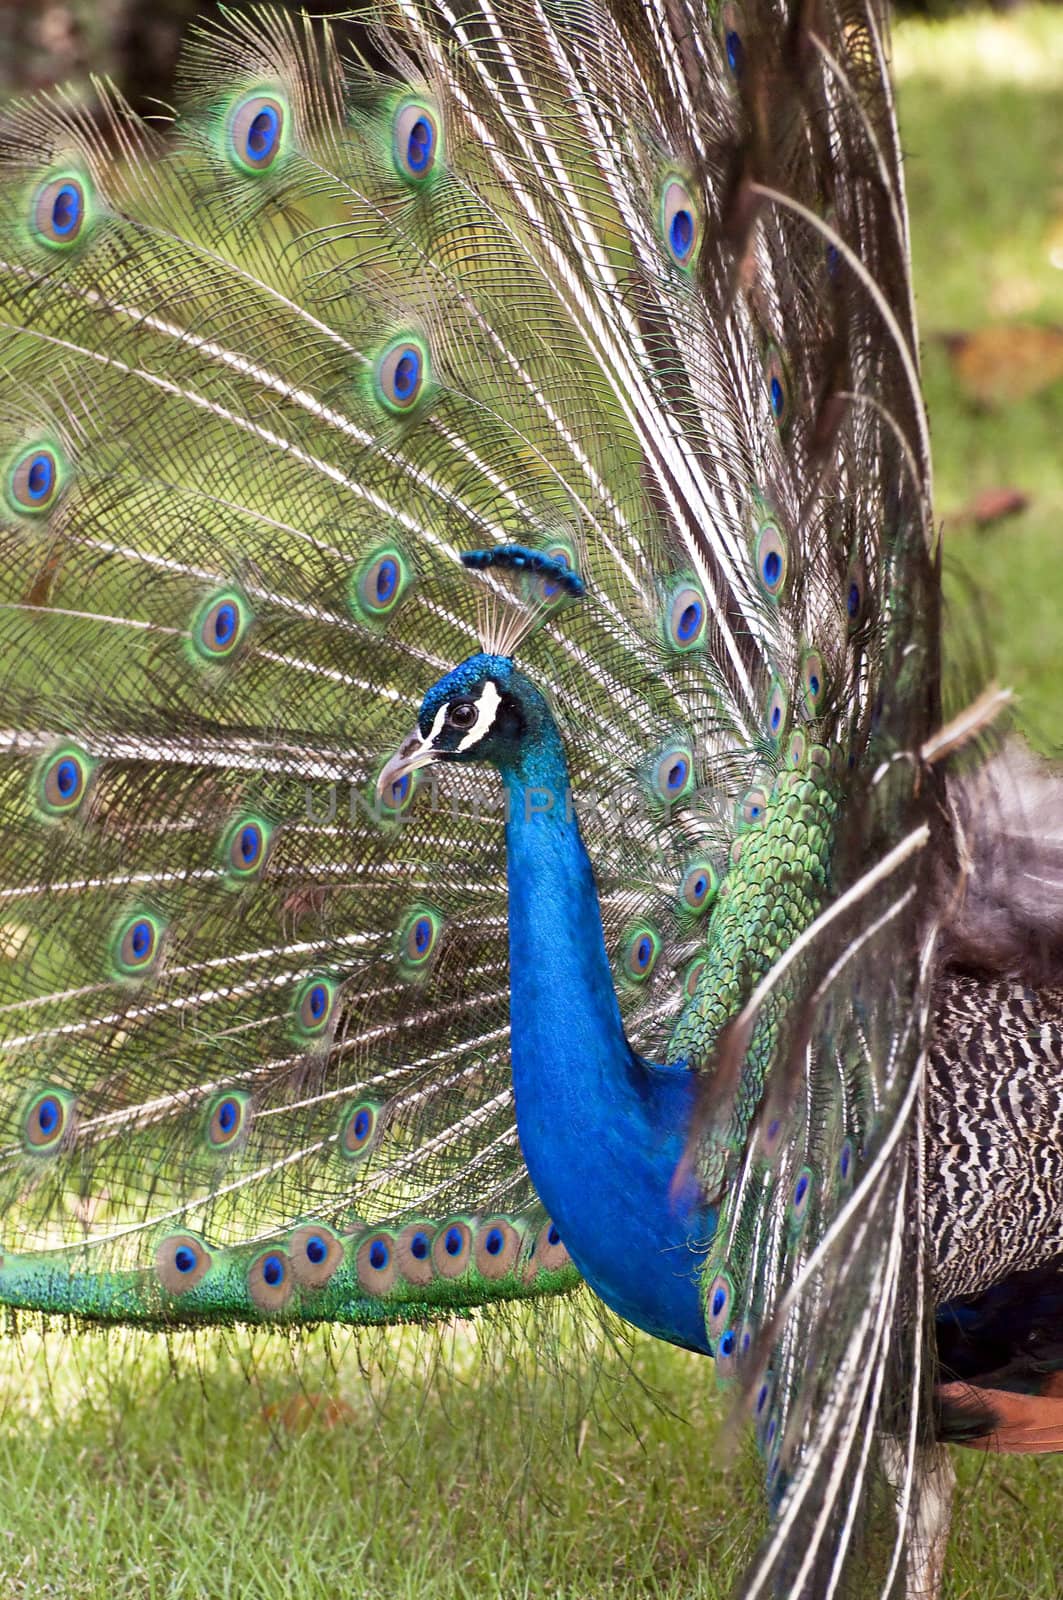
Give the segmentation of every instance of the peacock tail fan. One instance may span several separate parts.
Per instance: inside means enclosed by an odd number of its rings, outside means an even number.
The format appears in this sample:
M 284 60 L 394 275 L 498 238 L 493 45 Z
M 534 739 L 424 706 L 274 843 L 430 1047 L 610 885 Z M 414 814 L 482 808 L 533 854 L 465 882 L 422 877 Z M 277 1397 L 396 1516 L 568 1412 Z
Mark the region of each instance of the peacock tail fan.
M 936 790 L 913 757 L 937 722 L 938 614 L 927 428 L 919 387 L 904 198 L 880 6 L 870 3 L 664 4 L 394 0 L 359 16 L 364 55 L 342 64 L 327 27 L 271 10 L 231 13 L 190 37 L 180 115 L 163 137 L 103 85 L 93 113 L 57 93 L 7 110 L 0 133 L 0 462 L 1 1014 L 0 1300 L 12 1307 L 134 1325 L 428 1322 L 499 1300 L 555 1295 L 578 1276 L 520 1158 L 510 1080 L 502 791 L 467 767 L 412 774 L 377 798 L 377 779 L 428 684 L 478 648 L 478 619 L 550 693 L 595 874 L 628 1038 L 648 1059 L 689 1061 L 710 1079 L 694 1164 L 721 1211 L 704 1293 L 718 1372 L 753 1414 L 776 1519 L 748 1592 L 826 1595 L 852 1576 L 857 1534 L 883 1512 L 885 1587 L 901 1565 L 922 1422 L 924 1299 L 917 1147 L 933 930 L 919 876 Z M 466 574 L 461 556 L 502 546 L 531 553 L 521 572 Z M 881 1498 L 876 1430 L 900 1452 L 900 1509 Z M 559 567 L 578 573 L 585 596 L 570 605 Z

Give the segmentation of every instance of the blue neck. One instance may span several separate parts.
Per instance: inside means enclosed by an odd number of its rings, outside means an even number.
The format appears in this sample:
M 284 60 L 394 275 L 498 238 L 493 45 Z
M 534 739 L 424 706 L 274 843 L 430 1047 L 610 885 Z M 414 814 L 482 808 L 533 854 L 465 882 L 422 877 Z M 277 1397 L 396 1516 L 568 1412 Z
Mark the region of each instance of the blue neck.
M 636 1057 L 626 1040 L 606 952 L 593 871 L 569 805 L 567 769 L 557 729 L 547 722 L 517 768 L 502 770 L 509 802 L 506 826 L 513 1080 L 520 1142 L 533 1182 L 577 1267 L 600 1297 L 624 1318 L 660 1338 L 708 1353 L 698 1286 L 700 1264 L 716 1224 L 710 1209 L 681 1209 L 672 1202 L 669 1189 L 682 1151 L 695 1089 L 686 1069 L 655 1066 Z

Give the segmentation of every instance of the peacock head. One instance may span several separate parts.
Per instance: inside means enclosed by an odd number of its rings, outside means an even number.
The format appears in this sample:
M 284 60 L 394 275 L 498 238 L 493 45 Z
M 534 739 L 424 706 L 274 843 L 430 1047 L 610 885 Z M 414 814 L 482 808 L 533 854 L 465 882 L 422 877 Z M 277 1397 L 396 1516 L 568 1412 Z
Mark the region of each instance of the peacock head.
M 416 726 L 381 772 L 377 783 L 378 795 L 395 794 L 414 771 L 438 761 L 492 763 L 504 774 L 520 772 L 528 751 L 537 748 L 553 726 L 546 700 L 534 684 L 517 669 L 512 658 L 495 654 L 475 653 L 434 684 L 425 695 Z
M 556 732 L 545 697 L 515 666 L 512 650 L 545 615 L 549 614 L 557 598 L 579 598 L 585 590 L 582 581 L 563 556 L 538 552 L 521 545 L 501 545 L 491 549 L 465 552 L 461 559 L 467 568 L 515 577 L 530 587 L 533 598 L 516 629 L 508 624 L 499 632 L 491 628 L 483 650 L 461 663 L 427 690 L 415 728 L 379 774 L 377 796 L 403 797 L 409 778 L 416 770 L 438 761 L 491 763 L 506 777 L 523 773 L 530 755 L 556 742 Z

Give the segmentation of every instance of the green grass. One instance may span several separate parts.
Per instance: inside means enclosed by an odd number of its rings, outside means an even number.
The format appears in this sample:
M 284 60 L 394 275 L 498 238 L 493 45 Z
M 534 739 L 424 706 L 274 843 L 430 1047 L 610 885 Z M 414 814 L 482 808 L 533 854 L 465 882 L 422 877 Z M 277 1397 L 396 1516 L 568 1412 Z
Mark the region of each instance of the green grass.
M 0 1453 L 0 1593 L 80 1597 L 325 1596 L 451 1597 L 727 1594 L 749 1552 L 758 1517 L 756 1473 L 741 1459 L 730 1490 L 726 1464 L 713 1448 L 718 1421 L 709 1368 L 644 1339 L 626 1353 L 598 1343 L 589 1359 L 576 1358 L 577 1330 L 563 1312 L 560 1329 L 534 1322 L 528 1342 L 495 1332 L 482 1351 L 473 1324 L 459 1324 L 440 1351 L 436 1336 L 393 1332 L 360 1358 L 353 1344 L 313 1336 L 291 1350 L 279 1339 L 177 1341 L 171 1352 L 143 1336 L 86 1336 L 75 1344 L 25 1335 L 8 1370 Z M 426 1386 L 425 1367 L 439 1362 L 435 1380 Z
M 627 1354 L 607 1349 L 581 1363 L 574 1324 L 557 1329 L 535 1324 L 529 1344 L 504 1339 L 479 1356 L 475 1324 L 460 1324 L 436 1382 L 423 1381 L 436 1349 L 410 1334 L 387 1335 L 360 1359 L 356 1345 L 315 1336 L 296 1346 L 260 1335 L 180 1341 L 29 1334 L 0 1343 L 0 1596 L 65 1600 L 377 1597 L 472 1600 L 527 1596 L 572 1600 L 642 1596 L 708 1600 L 728 1593 L 757 1534 L 756 1466 L 724 1452 L 708 1363 L 636 1337 Z M 1063 395 L 1060 384 L 1005 410 L 979 410 L 963 398 L 940 335 L 1012 318 L 1063 325 L 1063 164 L 1063 13 L 1032 9 L 1009 17 L 903 26 L 897 48 L 925 361 L 937 460 L 938 498 L 950 559 L 979 582 L 1001 676 L 1022 692 L 1024 712 L 1042 742 L 1052 744 L 1062 656 Z M 1063 1461 L 986 1460 L 965 1454 L 946 1590 L 949 1600 L 1059 1599 L 1058 1531 L 1063 1522 Z M 1028 512 L 985 533 L 949 527 L 977 488 L 1015 485 L 1032 496 Z M 328 1391 L 331 1409 L 306 1399 Z
M 626 1352 L 601 1345 L 580 1361 L 570 1318 L 557 1329 L 536 1327 L 528 1344 L 497 1333 L 479 1346 L 474 1324 L 459 1324 L 442 1352 L 430 1337 L 394 1333 L 361 1355 L 347 1339 L 308 1338 L 292 1348 L 276 1337 L 163 1341 L 127 1335 L 24 1335 L 5 1344 L 0 1442 L 0 1594 L 56 1600 L 282 1600 L 486 1600 L 549 1596 L 553 1600 L 724 1600 L 743 1569 L 760 1523 L 756 1465 L 740 1450 L 732 1462 L 720 1435 L 721 1415 L 707 1364 L 639 1337 Z M 951 1600 L 1058 1600 L 1056 1547 L 1063 1492 L 1061 1462 L 961 1459 L 961 1493 L 946 1596 Z
M 1063 329 L 1063 17 L 1049 8 L 1031 8 L 1006 17 L 988 14 L 933 24 L 909 22 L 898 30 L 895 54 L 912 223 L 914 265 L 935 459 L 936 509 L 945 527 L 946 587 L 954 614 L 956 659 L 963 660 L 971 644 L 967 580 L 975 583 L 998 674 L 1020 697 L 1018 714 L 1042 749 L 1058 748 L 1059 685 L 1063 674 L 1063 563 L 1059 532 L 1063 511 L 1063 382 L 1058 381 L 1019 403 L 987 408 L 964 396 L 943 337 L 1013 322 Z M 982 533 L 956 523 L 956 515 L 978 491 L 996 487 L 1019 488 L 1031 498 L 1028 511 Z

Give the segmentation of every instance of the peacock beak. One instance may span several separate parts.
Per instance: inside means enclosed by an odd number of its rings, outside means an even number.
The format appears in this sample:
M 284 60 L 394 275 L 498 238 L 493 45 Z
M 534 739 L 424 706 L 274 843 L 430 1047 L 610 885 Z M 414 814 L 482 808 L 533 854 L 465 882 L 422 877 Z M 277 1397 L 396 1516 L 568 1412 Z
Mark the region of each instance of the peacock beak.
M 435 758 L 431 738 L 425 738 L 415 728 L 401 744 L 396 752 L 380 772 L 376 786 L 378 802 L 393 795 L 397 787 L 416 770 L 431 763 Z

